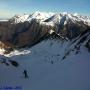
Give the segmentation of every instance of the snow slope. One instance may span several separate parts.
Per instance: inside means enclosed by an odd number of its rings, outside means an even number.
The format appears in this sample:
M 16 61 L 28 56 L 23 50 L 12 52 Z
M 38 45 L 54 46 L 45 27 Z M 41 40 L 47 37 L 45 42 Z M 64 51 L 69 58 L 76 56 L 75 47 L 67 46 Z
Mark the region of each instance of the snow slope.
M 16 67 L 10 64 L 7 66 L 4 64 L 0 64 L 0 87 L 7 86 L 7 87 L 10 86 L 14 88 L 14 87 L 18 86 L 22 88 L 21 90 L 90 90 L 90 54 L 84 46 L 85 41 L 80 48 L 80 51 L 77 55 L 76 51 L 77 50 L 72 48 L 75 46 L 78 41 L 73 44 L 72 44 L 68 41 L 66 41 L 58 39 L 48 39 L 43 41 L 29 49 L 29 48 L 24 49 L 16 50 L 5 56 L 8 57 L 12 60 L 13 60 L 20 64 L 18 65 L 20 66 Z M 23 70 L 26 69 L 28 74 L 29 78 L 25 79 L 23 74 Z M 67 58 L 62 59 L 65 54 L 68 50 L 71 51 L 68 55 Z M 9 64 L 8 60 L 7 58 L 7 61 Z M 89 36 L 88 39 L 90 38 Z

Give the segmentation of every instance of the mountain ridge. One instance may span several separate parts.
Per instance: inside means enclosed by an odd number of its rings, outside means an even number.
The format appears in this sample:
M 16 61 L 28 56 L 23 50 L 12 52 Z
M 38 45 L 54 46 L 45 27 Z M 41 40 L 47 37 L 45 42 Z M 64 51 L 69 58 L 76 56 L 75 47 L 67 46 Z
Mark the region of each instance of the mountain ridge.
M 3 48 L 15 48 L 19 47 L 32 46 L 44 38 L 53 34 L 53 33 L 57 35 L 61 38 L 68 39 L 66 40 L 71 40 L 75 38 L 84 32 L 88 30 L 89 32 L 90 28 L 90 18 L 86 17 L 87 16 L 82 16 L 75 13 L 76 14 L 71 14 L 64 12 L 66 13 L 53 13 L 39 12 L 35 12 L 35 13 L 28 15 L 15 16 L 10 19 L 8 20 L 10 21 L 4 22 L 0 22 L 0 47 Z
M 80 15 L 76 13 L 72 14 L 66 12 L 58 13 L 53 13 L 49 12 L 51 13 L 43 12 L 37 12 L 30 14 L 26 14 L 19 16 L 21 15 L 16 15 L 9 20 L 14 23 L 18 23 L 22 22 L 29 21 L 32 19 L 36 19 L 42 21 L 43 21 L 52 17 L 53 16 L 54 18 L 56 14 L 57 15 L 56 18 L 59 16 L 58 20 L 59 18 L 59 21 L 61 17 L 62 19 L 62 16 L 66 15 L 66 17 L 71 19 L 80 21 L 89 22 L 90 23 L 90 18 L 89 17 Z M 89 25 L 90 25 L 90 24 L 89 24 Z

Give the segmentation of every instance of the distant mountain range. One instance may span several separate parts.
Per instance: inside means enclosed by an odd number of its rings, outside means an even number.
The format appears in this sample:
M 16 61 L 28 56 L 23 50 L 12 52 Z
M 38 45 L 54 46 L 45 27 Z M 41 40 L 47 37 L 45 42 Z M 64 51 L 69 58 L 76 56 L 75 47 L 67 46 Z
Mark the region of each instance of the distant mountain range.
M 10 19 L 8 18 L 0 18 L 0 21 L 8 21 Z
M 86 24 L 89 24 L 90 26 L 90 18 L 89 17 L 80 15 L 76 13 L 72 14 L 66 13 L 68 12 L 58 13 L 53 13 L 49 12 L 51 13 L 41 12 L 37 12 L 27 15 L 26 14 L 22 15 L 16 15 L 9 20 L 14 23 L 18 23 L 28 21 L 30 22 L 32 19 L 36 19 L 42 22 L 48 21 L 46 22 L 50 24 L 51 21 L 53 23 L 60 22 L 60 19 L 61 21 L 63 17 L 66 17 L 65 23 L 66 22 L 69 20 L 72 20 L 73 22 L 78 21 L 82 21 Z

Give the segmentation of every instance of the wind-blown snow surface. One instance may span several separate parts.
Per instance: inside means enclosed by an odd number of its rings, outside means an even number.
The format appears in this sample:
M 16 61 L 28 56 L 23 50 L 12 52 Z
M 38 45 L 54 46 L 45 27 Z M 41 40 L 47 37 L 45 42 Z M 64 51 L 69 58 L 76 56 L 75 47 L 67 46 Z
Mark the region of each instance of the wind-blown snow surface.
M 11 86 L 13 87 L 18 86 L 22 87 L 22 90 L 90 90 L 90 53 L 88 53 L 86 48 L 82 44 L 80 52 L 77 54 L 76 55 L 75 50 L 71 51 L 71 52 L 67 57 L 67 58 L 62 60 L 62 58 L 67 51 L 73 48 L 73 45 L 70 44 L 70 42 L 64 41 L 53 39 L 47 39 L 49 40 L 45 40 L 29 49 L 28 48 L 23 50 L 15 51 L 8 55 L 5 56 L 11 57 L 9 58 L 16 61 L 19 63 L 19 67 L 15 67 L 11 65 L 9 66 L 3 65 L 5 64 L 0 64 L 0 86 Z M 25 79 L 23 74 L 23 70 L 26 69 L 28 74 L 29 78 Z

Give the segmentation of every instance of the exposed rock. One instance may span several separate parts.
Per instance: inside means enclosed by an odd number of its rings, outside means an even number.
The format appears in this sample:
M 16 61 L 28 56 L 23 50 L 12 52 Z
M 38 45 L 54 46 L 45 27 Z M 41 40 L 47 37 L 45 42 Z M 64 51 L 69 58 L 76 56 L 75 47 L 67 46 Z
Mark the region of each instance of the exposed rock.
M 55 15 L 45 21 L 41 22 L 40 20 L 36 19 L 30 19 L 30 21 L 26 20 L 26 22 L 24 19 L 24 22 L 14 23 L 15 19 L 19 19 L 19 16 L 18 18 L 16 17 L 12 19 L 14 20 L 14 21 L 10 20 L 6 22 L 0 22 L 0 48 L 4 48 L 4 49 L 9 51 L 5 53 L 9 53 L 10 50 L 14 48 L 29 46 L 31 46 L 35 44 L 48 36 L 48 35 L 51 36 L 51 34 L 57 34 L 55 35 L 60 37 L 58 38 L 68 38 L 69 40 L 73 40 L 71 39 L 75 38 L 80 35 L 84 32 L 89 28 L 88 24 L 83 21 L 85 20 L 79 20 L 78 15 L 77 17 L 72 15 L 69 16 L 69 14 L 66 15 L 62 14 L 58 15 L 60 14 L 56 15 Z M 51 31 L 55 33 L 51 33 L 50 34 L 50 30 L 53 30 Z M 52 23 L 53 23 L 53 25 L 49 24 Z M 72 17 L 74 18 L 69 18 Z
M 32 20 L 29 24 L 29 22 L 20 23 L 16 24 L 12 24 L 8 22 L 3 23 L 5 22 L 0 22 L 0 42 L 1 40 L 0 45 L 0 47 L 3 48 L 11 48 L 9 47 L 13 48 L 27 46 L 31 46 L 37 42 L 39 41 L 39 39 L 48 34 L 48 31 L 53 28 L 53 27 L 45 25 L 42 25 L 38 22 L 36 20 Z

